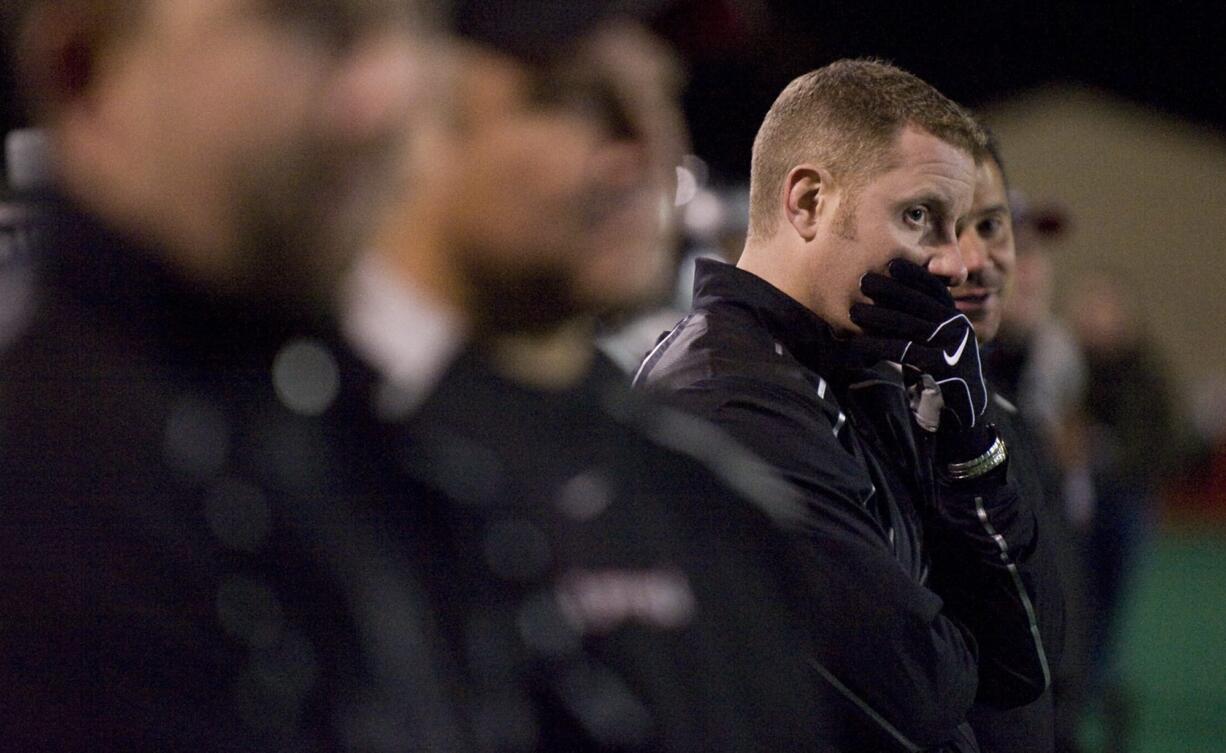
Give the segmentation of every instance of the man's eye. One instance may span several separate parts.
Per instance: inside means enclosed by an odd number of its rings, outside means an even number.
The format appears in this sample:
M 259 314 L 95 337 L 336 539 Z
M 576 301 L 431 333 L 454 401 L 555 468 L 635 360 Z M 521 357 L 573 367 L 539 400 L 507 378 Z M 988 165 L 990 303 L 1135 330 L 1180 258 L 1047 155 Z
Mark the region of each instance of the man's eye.
M 990 238 L 994 237 L 1000 232 L 1002 225 L 1001 221 L 996 218 L 990 218 L 981 221 L 977 225 L 977 231 L 980 236 L 986 238 Z
M 925 226 L 928 224 L 929 212 L 927 208 L 922 206 L 917 206 L 906 209 L 904 213 L 904 218 L 907 223 L 916 226 Z

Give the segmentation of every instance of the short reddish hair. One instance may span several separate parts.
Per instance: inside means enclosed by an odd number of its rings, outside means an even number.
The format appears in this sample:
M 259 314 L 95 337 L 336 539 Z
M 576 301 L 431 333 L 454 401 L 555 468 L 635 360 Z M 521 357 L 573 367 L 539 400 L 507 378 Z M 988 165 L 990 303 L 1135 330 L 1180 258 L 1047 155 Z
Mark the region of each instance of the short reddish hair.
M 839 60 L 793 80 L 780 94 L 765 117 L 753 144 L 750 191 L 750 238 L 765 239 L 773 234 L 777 220 L 777 195 L 784 180 L 795 165 L 810 161 L 819 163 L 854 187 L 886 168 L 894 139 L 905 125 L 919 128 L 981 160 L 987 148 L 987 135 L 969 112 L 914 75 L 880 60 Z

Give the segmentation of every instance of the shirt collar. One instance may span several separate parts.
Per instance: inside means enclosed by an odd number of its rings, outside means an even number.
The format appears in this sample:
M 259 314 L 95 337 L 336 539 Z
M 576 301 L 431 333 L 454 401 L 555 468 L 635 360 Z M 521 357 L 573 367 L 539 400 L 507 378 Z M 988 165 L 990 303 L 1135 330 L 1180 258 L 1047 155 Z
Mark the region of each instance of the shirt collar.
M 342 291 L 342 325 L 345 336 L 358 354 L 378 371 L 392 391 L 386 392 L 385 397 L 397 405 L 384 407 L 395 413 L 408 413 L 415 409 L 433 390 L 464 345 L 463 329 L 455 316 L 417 289 L 407 280 L 393 272 L 377 253 L 368 253 L 360 260 Z
M 800 303 L 765 280 L 733 265 L 710 259 L 697 259 L 695 268 L 694 309 L 708 308 L 714 304 L 736 305 L 751 312 L 766 328 L 777 343 L 808 368 L 828 378 L 844 377 L 848 369 L 859 369 L 863 364 L 854 363 L 845 347 L 845 341 L 837 338 L 829 324 Z

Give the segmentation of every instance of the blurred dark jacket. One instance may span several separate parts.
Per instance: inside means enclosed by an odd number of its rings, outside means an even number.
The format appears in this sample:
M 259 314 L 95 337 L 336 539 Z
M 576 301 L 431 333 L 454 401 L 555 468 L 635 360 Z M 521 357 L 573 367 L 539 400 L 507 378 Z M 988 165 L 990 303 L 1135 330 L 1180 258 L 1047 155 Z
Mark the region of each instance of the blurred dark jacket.
M 532 389 L 499 376 L 475 349 L 456 360 L 436 391 L 409 421 L 418 479 L 446 499 L 460 568 L 448 577 L 444 622 L 458 639 L 478 709 L 488 709 L 492 719 L 521 719 L 534 703 L 545 721 L 536 727 L 535 750 L 796 751 L 873 750 L 861 727 L 849 727 L 846 701 L 821 686 L 806 625 L 791 605 L 808 603 L 811 586 L 796 575 L 808 557 L 806 542 L 783 531 L 797 523 L 800 509 L 788 485 L 716 428 L 631 392 L 620 369 L 602 359 L 578 386 L 558 390 Z M 505 726 L 496 749 L 515 749 L 506 738 L 533 730 Z
M 365 408 L 364 390 L 371 380 L 336 344 L 327 322 L 272 314 L 259 304 L 214 296 L 162 266 L 155 252 L 114 234 L 68 206 L 57 206 L 44 215 L 33 304 L 0 356 L 0 734 L 6 749 L 28 751 L 464 750 L 453 716 L 454 697 L 438 678 L 446 675 L 409 562 L 416 554 L 402 542 L 389 546 L 377 521 L 392 496 L 391 472 L 381 464 L 381 433 Z

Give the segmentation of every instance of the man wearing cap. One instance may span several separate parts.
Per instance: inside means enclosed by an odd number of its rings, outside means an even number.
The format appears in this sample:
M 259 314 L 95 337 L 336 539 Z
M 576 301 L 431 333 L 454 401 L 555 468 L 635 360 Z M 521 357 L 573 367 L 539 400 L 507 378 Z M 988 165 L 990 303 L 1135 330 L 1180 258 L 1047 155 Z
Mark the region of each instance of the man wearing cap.
M 808 528 L 823 535 L 808 566 L 822 584 L 810 604 L 825 678 L 878 730 L 880 745 L 905 749 L 978 750 L 965 716 L 975 701 L 1008 708 L 1037 699 L 1050 680 L 1033 595 L 1050 584 L 1035 582 L 1029 562 L 1037 537 L 1033 512 L 1006 481 L 1007 448 L 983 417 L 987 401 L 973 329 L 946 290 L 966 278 L 956 236 L 972 205 L 976 164 L 984 152 L 986 135 L 967 113 L 914 76 L 881 62 L 844 60 L 800 77 L 787 87 L 769 111 L 753 146 L 749 239 L 736 267 L 708 261 L 697 269 L 694 310 L 645 358 L 635 382 L 722 426 L 785 474 L 806 500 Z
M 407 422 L 405 466 L 441 505 L 439 516 L 452 528 L 452 546 L 468 558 L 430 582 L 461 655 L 481 739 L 495 749 L 727 751 L 858 750 L 863 739 L 820 697 L 804 622 L 793 610 L 808 590 L 797 546 L 778 526 L 795 522 L 798 511 L 787 486 L 710 426 L 651 404 L 629 390 L 621 372 L 597 354 L 593 338 L 596 314 L 634 305 L 667 281 L 669 229 L 664 213 L 684 138 L 671 59 L 640 26 L 603 8 L 562 31 L 544 19 L 537 28 L 495 23 L 483 3 L 463 4 L 459 16 L 468 43 L 457 53 L 456 90 L 445 118 L 423 136 L 428 152 L 418 190 L 389 216 L 368 265 L 352 284 L 349 334 L 385 377 L 384 415 Z M 427 355 L 410 357 L 413 320 L 436 321 Z M 423 357 L 442 365 L 420 370 Z
M 392 476 L 362 392 L 369 379 L 332 333 L 332 287 L 386 191 L 394 150 L 420 101 L 423 25 L 404 2 L 228 0 L 21 0 L 5 3 L 5 31 L 14 31 L 22 93 L 52 146 L 55 182 L 32 258 L 38 269 L 33 300 L 0 355 L 0 734 L 8 751 L 465 750 L 443 661 L 403 547 L 387 547 L 375 522 L 388 511 Z

